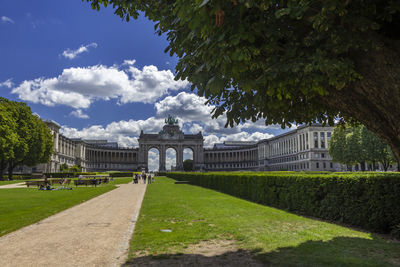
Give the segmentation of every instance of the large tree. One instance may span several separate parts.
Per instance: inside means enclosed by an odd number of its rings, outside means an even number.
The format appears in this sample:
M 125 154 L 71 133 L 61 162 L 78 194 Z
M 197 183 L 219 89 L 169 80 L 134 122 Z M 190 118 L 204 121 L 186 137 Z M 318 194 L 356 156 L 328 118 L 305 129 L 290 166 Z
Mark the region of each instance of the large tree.
M 229 126 L 248 120 L 265 119 L 266 124 L 278 123 L 285 127 L 295 123 L 307 123 L 315 121 L 333 123 L 335 116 L 359 121 L 387 142 L 391 147 L 397 159 L 400 160 L 400 47 L 400 0 L 319 0 L 315 1 L 297 0 L 153 0 L 85 0 L 91 2 L 92 8 L 99 10 L 101 5 L 112 4 L 117 15 L 124 19 L 136 18 L 141 11 L 151 20 L 156 22 L 155 28 L 158 34 L 166 33 L 169 44 L 166 51 L 180 58 L 176 68 L 177 78 L 188 79 L 199 94 L 218 107 L 213 111 L 215 117 L 226 112 Z
M 19 165 L 34 166 L 40 163 L 44 163 L 48 162 L 53 151 L 53 140 L 50 130 L 42 120 L 32 113 L 31 109 L 24 103 L 12 101 L 0 97 L 0 120 L 7 122 L 6 127 L 0 126 L 0 130 L 5 129 L 7 130 L 1 132 L 0 143 L 0 160 L 1 170 L 0 179 L 2 179 L 2 175 L 5 167 L 7 166 L 8 172 L 8 179 L 12 179 L 13 170 Z M 2 145 L 3 141 L 1 140 L 9 140 L 6 147 Z

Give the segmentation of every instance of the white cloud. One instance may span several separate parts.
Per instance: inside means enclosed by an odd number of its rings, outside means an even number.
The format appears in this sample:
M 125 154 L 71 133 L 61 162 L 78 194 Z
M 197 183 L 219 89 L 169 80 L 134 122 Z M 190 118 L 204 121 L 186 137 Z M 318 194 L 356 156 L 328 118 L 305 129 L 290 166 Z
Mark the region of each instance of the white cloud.
M 78 49 L 74 50 L 72 50 L 68 48 L 67 50 L 63 51 L 62 56 L 64 56 L 66 58 L 71 59 L 71 60 L 75 58 L 80 54 L 84 53 L 85 52 L 89 52 L 89 48 L 94 47 L 92 48 L 96 48 L 98 46 L 97 43 L 94 42 L 87 45 L 81 45 Z
M 166 166 L 165 164 L 166 170 L 171 170 L 171 167 L 176 167 L 177 164 L 176 159 L 176 151 L 174 149 L 170 148 L 166 150 Z
M 137 60 L 132 59 L 134 60 L 124 60 L 122 65 L 134 65 L 136 61 Z
M 71 112 L 70 115 L 71 116 L 73 116 L 77 118 L 85 119 L 89 119 L 89 116 L 88 115 L 83 113 L 81 109 L 77 109 L 77 110 Z
M 155 105 L 157 116 L 165 116 L 171 115 L 179 117 L 184 120 L 189 120 L 202 121 L 211 119 L 211 111 L 213 110 L 213 106 L 205 105 L 206 100 L 204 97 L 200 97 L 192 93 L 181 92 L 175 96 L 169 96 L 158 102 Z
M 195 134 L 200 133 L 198 132 L 203 132 L 204 130 L 204 129 L 201 125 L 197 123 L 193 123 L 189 130 L 190 133 Z
M 206 136 L 205 135 L 204 147 L 211 147 L 216 143 L 222 143 L 226 141 L 255 141 L 255 142 L 273 137 L 274 135 L 267 133 L 256 132 L 252 133 L 242 131 L 242 132 L 237 133 L 235 134 L 223 135 L 219 137 L 218 136 L 213 134 Z
M 148 166 L 149 170 L 156 171 L 158 171 L 159 167 L 159 153 L 157 149 L 150 149 L 148 153 Z
M 203 97 L 200 97 L 192 93 L 181 92 L 175 96 L 168 96 L 155 104 L 156 112 L 157 117 L 166 117 L 170 115 L 174 116 L 184 123 L 184 129 L 192 133 L 197 133 L 201 131 L 209 134 L 213 133 L 226 134 L 232 134 L 239 133 L 245 129 L 249 129 L 263 131 L 273 129 L 280 129 L 279 125 L 266 126 L 263 120 L 260 120 L 254 123 L 252 122 L 248 122 L 234 126 L 233 128 L 225 127 L 226 121 L 226 115 L 224 114 L 216 119 L 212 119 L 211 113 L 215 106 L 211 105 L 204 105 L 207 100 Z
M 11 81 L 13 80 L 10 78 L 3 82 L 0 82 L 0 87 L 5 87 L 10 88 L 15 84 Z
M 156 66 L 144 66 L 142 70 L 133 66 L 134 60 L 128 60 L 129 64 L 125 62 L 126 64 L 110 66 L 98 65 L 86 67 L 74 67 L 66 69 L 57 77 L 49 78 L 39 78 L 32 80 L 22 82 L 19 86 L 13 89 L 11 93 L 18 94 L 20 99 L 49 106 L 62 105 L 70 106 L 76 109 L 83 109 L 87 108 L 95 101 L 101 99 L 105 100 L 116 99 L 122 104 L 134 102 L 153 103 L 158 99 L 171 91 L 183 89 L 188 85 L 188 81 L 175 81 L 173 73 L 169 70 L 158 70 Z
M 14 24 L 15 22 L 10 18 L 5 16 L 1 16 L 1 21 L 4 23 L 9 23 Z
M 100 125 L 95 125 L 79 130 L 75 128 L 64 126 L 61 128 L 61 132 L 66 136 L 71 138 L 94 139 L 106 139 L 112 141 L 117 141 L 121 146 L 126 147 L 130 147 L 138 145 L 137 138 L 140 134 L 141 130 L 147 133 L 154 133 L 159 132 L 164 124 L 164 120 L 151 117 L 146 120 L 132 120 L 126 121 L 122 120 L 117 122 L 113 122 L 109 124 L 104 127 Z

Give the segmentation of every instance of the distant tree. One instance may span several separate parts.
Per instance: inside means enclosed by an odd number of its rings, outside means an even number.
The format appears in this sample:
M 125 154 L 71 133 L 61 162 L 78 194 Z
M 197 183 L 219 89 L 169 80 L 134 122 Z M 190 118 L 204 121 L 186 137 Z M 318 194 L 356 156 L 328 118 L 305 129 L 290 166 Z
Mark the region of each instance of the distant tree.
M 350 157 L 346 148 L 346 136 L 349 132 L 348 128 L 342 127 L 336 127 L 331 137 L 329 144 L 329 153 L 332 158 L 333 161 L 336 162 L 344 164 L 349 168 L 352 164 L 353 162 Z
M 371 162 L 374 170 L 376 169 L 376 163 L 381 162 L 384 169 L 386 172 L 390 165 L 395 159 L 393 154 L 389 146 L 381 139 L 365 127 L 362 127 L 362 145 L 366 152 L 367 156 L 369 162 Z
M 14 120 L 10 111 L 11 104 L 3 98 L 0 98 L 0 180 L 3 180 L 3 175 L 5 168 L 6 170 L 8 160 L 14 156 L 13 147 L 17 144 L 18 140 L 18 136 L 16 132 L 16 128 L 17 128 L 15 120 Z
M 183 165 L 184 171 L 193 171 L 193 160 L 191 159 L 187 159 L 183 161 Z
M 165 34 L 169 43 L 165 51 L 180 58 L 176 68 L 176 79 L 187 79 L 200 96 L 205 96 L 215 107 L 214 118 L 226 112 L 227 122 L 229 126 L 249 120 L 264 119 L 266 124 L 276 123 L 286 126 L 296 123 L 319 121 L 333 123 L 335 116 L 357 120 L 386 141 L 400 161 L 400 88 L 398 84 L 400 77 L 400 5 L 398 0 L 368 0 L 290 1 L 230 0 L 170 0 L 160 1 L 138 0 L 85 0 L 91 3 L 93 9 L 100 10 L 100 6 L 112 5 L 117 15 L 128 21 L 130 17 L 137 18 L 140 12 L 156 23 L 155 28 L 159 35 Z
M 376 168 L 375 163 L 380 162 L 386 172 L 390 164 L 394 161 L 394 157 L 390 147 L 377 136 L 366 128 L 365 126 L 360 125 L 358 126 L 347 126 L 335 127 L 334 132 L 331 138 L 329 148 L 329 153 L 334 161 L 350 166 L 359 163 L 362 170 L 365 170 L 365 162 L 371 162 L 374 170 Z
M 79 165 L 75 165 L 69 168 L 70 173 L 71 172 L 81 172 L 81 166 Z
M 68 172 L 69 168 L 69 166 L 65 163 L 64 163 L 60 165 L 60 172 Z
M 12 140 L 8 145 L 8 152 L 4 152 L 3 147 L 6 147 L 0 143 L 1 148 L 0 160 L 2 167 L 7 164 L 8 172 L 8 179 L 11 180 L 14 168 L 17 166 L 22 165 L 33 166 L 40 163 L 44 163 L 48 162 L 52 153 L 53 141 L 50 130 L 44 122 L 39 119 L 36 115 L 33 115 L 31 109 L 24 103 L 12 101 L 0 97 L 0 110 L 4 116 L 2 116 L 2 120 L 7 122 L 3 128 L 5 135 L 0 138 L 0 140 Z

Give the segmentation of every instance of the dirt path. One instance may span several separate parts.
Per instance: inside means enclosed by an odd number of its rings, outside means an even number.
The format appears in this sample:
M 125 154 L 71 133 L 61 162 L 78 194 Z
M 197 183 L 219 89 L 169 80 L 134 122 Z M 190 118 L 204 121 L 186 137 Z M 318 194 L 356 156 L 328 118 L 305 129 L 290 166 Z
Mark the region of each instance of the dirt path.
M 11 233 L 0 238 L 0 266 L 119 266 L 124 263 L 128 254 L 129 243 L 141 205 L 146 188 L 146 184 L 123 184 L 118 188 L 88 201 L 52 216 L 37 223 Z
M 16 183 L 4 185 L 0 186 L 0 189 L 7 189 L 22 188 L 26 188 L 25 182 L 21 182 L 23 183 Z

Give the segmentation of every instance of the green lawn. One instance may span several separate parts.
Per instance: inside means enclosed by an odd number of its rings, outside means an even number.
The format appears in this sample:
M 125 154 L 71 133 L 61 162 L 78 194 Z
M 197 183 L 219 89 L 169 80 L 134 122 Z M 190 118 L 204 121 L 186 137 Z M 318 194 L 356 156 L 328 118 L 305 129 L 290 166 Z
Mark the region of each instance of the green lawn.
M 29 225 L 61 211 L 116 188 L 115 185 L 118 184 L 131 182 L 133 178 L 116 178 L 108 184 L 95 187 L 90 186 L 86 187 L 84 186 L 76 187 L 72 186 L 73 190 L 65 190 L 45 191 L 39 190 L 35 187 L 18 189 L 0 189 L 0 236 L 1 236 L 25 226 Z
M 166 254 L 171 255 L 180 255 L 189 244 L 197 243 L 203 240 L 222 239 L 235 239 L 239 248 L 250 251 L 259 259 L 274 266 L 390 266 L 400 266 L 400 243 L 384 239 L 375 234 L 357 231 L 344 227 L 298 216 L 284 211 L 250 202 L 211 190 L 191 185 L 173 185 L 174 180 L 162 177 L 157 177 L 157 182 L 148 186 L 140 214 L 131 243 L 131 251 L 130 258 L 141 253 L 148 255 Z M 160 232 L 161 229 L 172 229 L 171 233 Z

